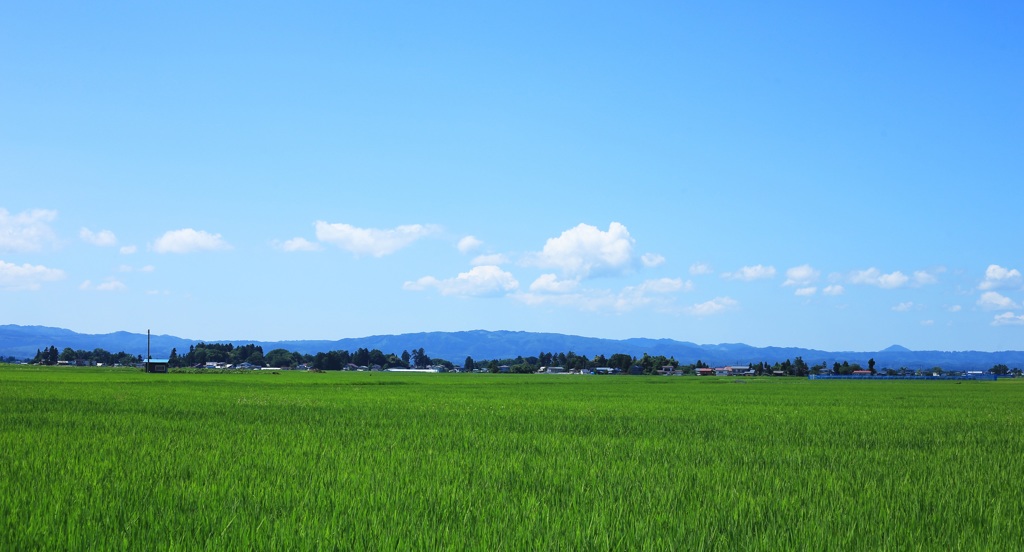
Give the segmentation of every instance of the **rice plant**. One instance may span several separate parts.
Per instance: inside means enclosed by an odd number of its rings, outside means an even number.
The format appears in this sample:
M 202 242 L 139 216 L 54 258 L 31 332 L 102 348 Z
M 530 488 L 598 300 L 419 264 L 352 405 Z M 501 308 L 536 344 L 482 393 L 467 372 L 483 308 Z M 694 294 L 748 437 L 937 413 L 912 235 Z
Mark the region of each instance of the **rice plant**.
M 1024 548 L 1024 413 L 1024 382 L 814 382 L 792 379 L 753 379 L 742 385 L 723 378 L 356 373 L 150 374 L 124 370 L 1 367 L 0 378 L 0 549 L 47 549 L 435 549 L 874 550 L 889 549 L 960 550 Z

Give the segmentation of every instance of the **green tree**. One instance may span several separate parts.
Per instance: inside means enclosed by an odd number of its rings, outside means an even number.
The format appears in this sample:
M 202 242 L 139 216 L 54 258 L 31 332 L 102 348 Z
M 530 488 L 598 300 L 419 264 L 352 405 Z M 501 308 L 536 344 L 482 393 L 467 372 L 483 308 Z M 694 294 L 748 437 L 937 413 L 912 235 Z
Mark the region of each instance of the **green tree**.
M 431 361 L 430 357 L 425 354 L 425 350 L 421 347 L 413 352 L 412 359 L 415 366 L 419 368 L 423 368 L 430 365 Z
M 997 375 L 1004 375 L 1004 376 L 1009 374 L 1010 370 L 1007 365 L 1003 364 L 996 364 L 988 371 L 992 374 Z
M 291 352 L 288 351 L 282 348 L 278 348 L 270 351 L 266 354 L 264 359 L 269 367 L 286 368 L 294 366 L 297 364 Z
M 463 369 L 468 372 L 472 372 L 475 368 L 475 362 L 471 356 L 467 356 L 464 362 Z
M 808 375 L 810 371 L 808 366 L 801 356 L 797 356 L 794 360 L 792 369 L 794 375 L 804 377 Z
M 247 361 L 250 363 L 260 367 L 265 366 L 266 362 L 263 354 L 261 350 L 257 350 L 250 354 Z
M 510 367 L 511 373 L 534 373 L 538 370 L 537 366 L 528 363 L 522 362 L 524 363 L 515 364 Z
M 876 363 L 874 359 L 870 358 L 868 362 L 868 368 L 871 373 L 874 374 L 876 373 L 875 367 Z
M 617 368 L 625 373 L 633 364 L 633 358 L 629 355 L 618 353 L 611 356 L 608 360 L 608 366 L 612 368 Z

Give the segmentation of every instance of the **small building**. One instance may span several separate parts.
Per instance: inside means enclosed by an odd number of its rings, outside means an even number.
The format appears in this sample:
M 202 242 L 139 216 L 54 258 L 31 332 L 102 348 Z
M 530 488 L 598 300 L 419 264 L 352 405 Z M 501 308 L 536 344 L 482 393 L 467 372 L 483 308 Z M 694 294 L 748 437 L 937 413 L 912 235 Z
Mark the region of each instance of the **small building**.
M 144 370 L 148 373 L 168 373 L 169 359 L 158 359 L 150 358 L 144 362 Z
M 695 372 L 697 376 L 712 376 L 716 375 L 716 371 L 711 368 L 696 368 Z
M 538 373 L 559 374 L 568 372 L 565 367 L 557 366 L 547 366 L 541 367 L 538 371 Z

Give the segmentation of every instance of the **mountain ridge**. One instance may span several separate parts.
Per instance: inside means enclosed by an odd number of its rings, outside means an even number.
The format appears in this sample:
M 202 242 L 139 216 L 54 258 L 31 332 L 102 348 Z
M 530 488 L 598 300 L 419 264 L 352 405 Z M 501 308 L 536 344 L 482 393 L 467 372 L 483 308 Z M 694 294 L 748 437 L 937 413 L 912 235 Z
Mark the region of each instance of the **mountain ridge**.
M 996 364 L 1005 364 L 1011 367 L 1024 367 L 1024 351 L 983 352 L 979 351 L 913 351 L 897 344 L 879 351 L 836 351 L 778 346 L 756 347 L 741 343 L 703 344 L 664 338 L 631 338 L 616 340 L 555 333 L 506 330 L 465 330 L 452 332 L 421 332 L 402 334 L 386 334 L 334 340 L 293 340 L 271 341 L 245 340 L 194 340 L 163 334 L 151 335 L 152 356 L 159 358 L 168 356 L 173 348 L 181 353 L 199 342 L 213 343 L 256 344 L 268 351 L 279 348 L 306 354 L 335 350 L 378 349 L 385 353 L 399 354 L 404 350 L 423 348 L 429 357 L 447 359 L 459 365 L 468 355 L 477 360 L 500 359 L 534 356 L 541 352 L 573 352 L 590 357 L 600 354 L 607 356 L 618 353 L 639 357 L 645 354 L 673 357 L 684 364 L 700 361 L 714 365 L 743 365 L 760 362 L 775 363 L 801 356 L 808 364 L 849 361 L 866 365 L 869 359 L 874 359 L 878 368 L 927 368 L 938 366 L 947 369 L 987 369 Z M 0 325 L 0 356 L 29 359 L 35 356 L 37 350 L 51 346 L 81 350 L 104 349 L 111 352 L 146 353 L 147 335 L 121 331 L 104 334 L 81 334 L 68 329 L 42 326 Z

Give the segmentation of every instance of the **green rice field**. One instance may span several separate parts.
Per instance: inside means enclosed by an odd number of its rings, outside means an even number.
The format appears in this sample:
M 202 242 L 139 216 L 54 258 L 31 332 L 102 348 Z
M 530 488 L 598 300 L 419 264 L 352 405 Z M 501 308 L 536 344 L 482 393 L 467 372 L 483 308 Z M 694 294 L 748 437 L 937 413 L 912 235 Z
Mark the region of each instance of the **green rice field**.
M 209 374 L 150 374 L 124 369 L 0 366 L 0 550 L 351 550 L 1024 550 L 1024 381 L 809 381 L 805 379 L 443 374 L 260 372 Z

